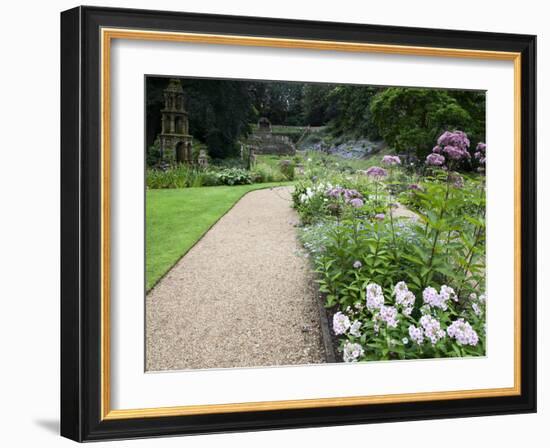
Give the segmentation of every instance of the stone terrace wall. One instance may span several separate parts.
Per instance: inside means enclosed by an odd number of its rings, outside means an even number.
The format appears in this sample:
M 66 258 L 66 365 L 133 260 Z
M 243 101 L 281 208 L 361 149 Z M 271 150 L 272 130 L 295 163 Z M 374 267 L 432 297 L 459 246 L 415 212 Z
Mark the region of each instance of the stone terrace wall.
M 248 139 L 246 143 L 251 146 L 256 154 L 277 155 L 296 155 L 296 148 L 288 136 L 274 135 L 267 132 L 259 132 L 251 135 Z

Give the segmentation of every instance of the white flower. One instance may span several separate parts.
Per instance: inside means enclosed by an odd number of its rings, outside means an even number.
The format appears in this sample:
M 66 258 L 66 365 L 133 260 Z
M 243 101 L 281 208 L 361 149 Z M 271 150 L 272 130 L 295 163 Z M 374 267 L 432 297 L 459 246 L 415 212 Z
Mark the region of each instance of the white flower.
M 356 337 L 360 337 L 361 335 L 360 331 L 359 331 L 361 327 L 361 323 L 359 320 L 355 320 L 352 324 L 349 331 L 349 334 Z
M 394 294 L 397 295 L 401 292 L 405 292 L 408 291 L 408 287 L 406 283 L 403 281 L 401 281 L 397 283 L 394 288 Z
M 424 289 L 423 294 L 424 303 L 432 307 L 440 308 L 445 312 L 448 308 L 447 302 L 450 300 L 458 301 L 458 297 L 452 288 L 445 285 L 443 285 L 438 293 L 436 289 L 432 287 L 428 287 Z
M 460 318 L 452 323 L 447 329 L 447 333 L 450 337 L 455 339 L 459 345 L 469 345 L 473 346 L 477 345 L 479 340 L 478 336 L 476 332 L 471 326 L 471 325 L 462 318 Z
M 443 300 L 447 301 L 449 300 L 458 301 L 458 297 L 455 292 L 454 289 L 446 285 L 442 285 L 440 291 L 440 296 L 441 296 Z
M 345 333 L 350 327 L 351 324 L 349 318 L 344 314 L 340 312 L 337 312 L 333 317 L 333 329 L 335 334 L 337 335 L 341 335 Z
M 473 303 L 472 306 L 472 308 L 474 312 L 477 316 L 480 316 L 481 314 L 481 310 L 478 305 L 477 303 Z
M 373 311 L 379 309 L 383 306 L 384 302 L 384 298 L 381 287 L 375 283 L 367 284 L 366 291 L 366 304 L 369 311 Z
M 409 335 L 413 341 L 420 345 L 421 344 L 423 343 L 424 339 L 424 332 L 422 328 L 419 328 L 413 325 L 410 325 L 408 330 L 409 334 Z
M 423 328 L 425 337 L 427 337 L 434 345 L 441 339 L 445 336 L 445 332 L 441 329 L 440 322 L 432 316 L 427 315 L 423 315 L 420 319 L 420 323 Z
M 390 327 L 393 328 L 397 327 L 398 321 L 396 318 L 397 316 L 397 310 L 395 307 L 382 305 L 380 308 L 379 317 L 382 320 Z
M 343 353 L 343 358 L 344 362 L 356 362 L 358 358 L 364 355 L 364 350 L 360 344 L 356 343 L 347 342 L 344 346 Z
M 413 308 L 416 298 L 412 292 L 408 290 L 408 287 L 405 282 L 401 281 L 396 284 L 394 288 L 395 300 L 396 304 L 402 306 L 404 315 L 409 316 L 412 312 Z

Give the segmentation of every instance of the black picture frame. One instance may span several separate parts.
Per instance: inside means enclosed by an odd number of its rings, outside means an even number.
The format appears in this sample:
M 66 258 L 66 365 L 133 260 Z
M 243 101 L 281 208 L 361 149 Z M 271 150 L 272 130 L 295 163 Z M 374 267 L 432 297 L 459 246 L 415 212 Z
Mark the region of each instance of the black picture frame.
M 92 7 L 78 7 L 61 13 L 61 390 L 61 436 L 80 441 L 306 427 L 536 412 L 536 165 L 536 36 L 526 35 L 290 20 Z M 101 228 L 100 77 L 100 31 L 102 27 L 281 38 L 386 44 L 409 46 L 516 52 L 521 53 L 521 358 L 521 394 L 512 396 L 280 410 L 101 420 L 101 259 L 100 244 Z

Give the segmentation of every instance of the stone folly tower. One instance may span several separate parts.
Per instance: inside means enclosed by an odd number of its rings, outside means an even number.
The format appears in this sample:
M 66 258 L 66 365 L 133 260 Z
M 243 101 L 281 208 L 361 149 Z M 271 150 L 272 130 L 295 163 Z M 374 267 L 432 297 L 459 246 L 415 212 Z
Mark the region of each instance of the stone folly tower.
M 183 88 L 179 79 L 170 79 L 168 86 L 164 91 L 164 107 L 161 111 L 162 117 L 162 130 L 160 136 L 160 145 L 161 159 L 165 161 L 190 164 L 192 163 L 192 137 L 189 133 L 188 114 L 184 106 Z

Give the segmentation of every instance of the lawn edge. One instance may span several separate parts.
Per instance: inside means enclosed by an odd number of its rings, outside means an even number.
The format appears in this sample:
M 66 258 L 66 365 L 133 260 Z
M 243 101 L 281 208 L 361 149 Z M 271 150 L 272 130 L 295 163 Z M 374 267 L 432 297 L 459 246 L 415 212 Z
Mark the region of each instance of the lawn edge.
M 271 186 L 263 186 L 263 184 L 258 184 L 262 187 L 257 188 L 244 192 L 241 196 L 237 198 L 233 204 L 210 225 L 191 246 L 180 255 L 170 266 L 153 284 L 150 288 L 145 287 L 145 296 L 147 296 L 158 284 L 174 267 L 195 245 L 199 243 L 210 230 L 228 213 L 234 208 L 237 203 L 250 193 L 266 189 L 270 189 L 288 186 L 292 186 L 296 183 L 293 181 L 288 181 L 286 182 L 282 182 L 278 185 L 274 185 L 270 182 Z M 201 187 L 204 188 L 209 188 L 207 187 Z

